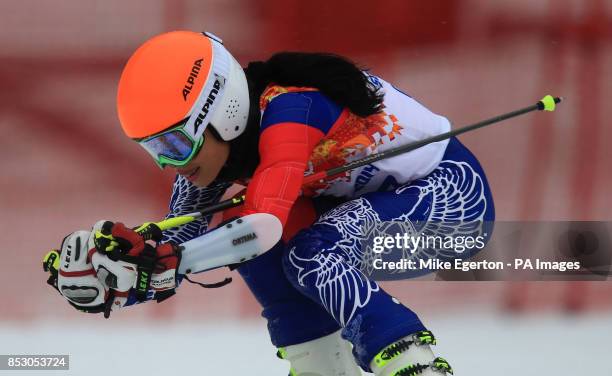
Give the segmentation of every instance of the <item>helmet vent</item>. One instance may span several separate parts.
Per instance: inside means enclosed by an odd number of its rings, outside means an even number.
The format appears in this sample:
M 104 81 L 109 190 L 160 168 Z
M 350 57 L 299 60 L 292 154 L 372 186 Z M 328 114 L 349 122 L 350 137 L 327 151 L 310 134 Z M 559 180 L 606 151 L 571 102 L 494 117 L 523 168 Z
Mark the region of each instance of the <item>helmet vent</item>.
M 228 119 L 233 119 L 237 117 L 238 111 L 240 107 L 239 102 L 236 98 L 231 98 L 225 110 L 225 114 Z

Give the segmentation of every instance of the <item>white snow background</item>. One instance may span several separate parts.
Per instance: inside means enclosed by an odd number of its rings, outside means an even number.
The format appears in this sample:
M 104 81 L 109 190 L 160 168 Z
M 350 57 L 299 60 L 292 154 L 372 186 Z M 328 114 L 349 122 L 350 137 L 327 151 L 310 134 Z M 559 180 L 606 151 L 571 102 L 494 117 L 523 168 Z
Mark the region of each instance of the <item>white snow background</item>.
M 70 354 L 70 371 L 0 371 L 0 375 L 75 375 L 98 376 L 133 375 L 236 375 L 287 376 L 289 363 L 275 358 L 276 349 L 270 344 L 263 320 L 237 321 L 216 321 L 197 324 L 190 322 L 161 325 L 152 322 L 136 325 L 109 325 L 107 320 L 99 326 L 70 325 L 67 320 L 57 324 L 50 322 L 8 326 L 6 322 L 0 326 L 0 354 Z M 434 316 L 427 319 L 428 326 L 436 334 L 438 341 L 435 352 L 450 361 L 457 375 L 484 376 L 497 375 L 555 375 L 612 375 L 612 365 L 609 361 L 612 318 L 608 315 L 556 316 L 547 315 L 514 316 L 487 313 L 482 315 Z

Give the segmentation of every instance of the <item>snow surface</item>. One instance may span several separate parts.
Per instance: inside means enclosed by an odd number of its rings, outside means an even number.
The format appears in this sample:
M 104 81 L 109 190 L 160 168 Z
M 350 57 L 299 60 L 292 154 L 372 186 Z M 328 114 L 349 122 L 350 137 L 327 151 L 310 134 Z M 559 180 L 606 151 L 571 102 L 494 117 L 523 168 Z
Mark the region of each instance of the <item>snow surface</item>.
M 270 343 L 263 321 L 223 321 L 200 324 L 189 322 L 168 324 L 163 321 L 147 321 L 135 327 L 113 324 L 112 320 L 101 320 L 99 326 L 93 327 L 67 321 L 25 324 L 2 322 L 0 326 L 0 354 L 70 354 L 70 371 L 53 371 L 53 375 L 113 376 L 118 375 L 271 375 L 287 376 L 289 364 L 275 357 L 276 350 Z M 612 375 L 612 364 L 607 360 L 611 352 L 612 315 L 566 316 L 503 316 L 495 314 L 434 317 L 425 322 L 438 338 L 436 353 L 447 358 L 455 369 L 455 374 L 472 376 L 509 375 Z M 0 371 L 0 375 L 43 375 L 38 371 Z

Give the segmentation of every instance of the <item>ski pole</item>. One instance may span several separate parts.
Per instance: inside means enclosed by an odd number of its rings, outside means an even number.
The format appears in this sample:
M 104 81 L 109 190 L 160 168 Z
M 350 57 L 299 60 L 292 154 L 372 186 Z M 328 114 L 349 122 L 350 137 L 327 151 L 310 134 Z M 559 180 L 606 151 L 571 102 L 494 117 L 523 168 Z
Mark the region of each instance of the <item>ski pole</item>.
M 338 175 L 345 172 L 380 160 L 389 158 L 418 149 L 429 144 L 445 140 L 458 135 L 494 124 L 535 111 L 554 111 L 557 104 L 561 102 L 564 98 L 547 95 L 535 104 L 530 106 L 497 116 L 460 128 L 428 138 L 374 154 L 368 156 L 328 170 L 318 172 L 314 174 L 304 177 L 303 185 Z M 245 195 L 223 201 L 210 206 L 202 211 L 164 220 L 155 224 L 162 230 L 180 226 L 193 221 L 201 217 L 241 205 L 245 200 Z
M 210 206 L 201 211 L 166 219 L 159 222 L 154 223 L 162 231 L 189 223 L 201 217 L 241 205 L 245 200 L 245 195 L 226 200 Z

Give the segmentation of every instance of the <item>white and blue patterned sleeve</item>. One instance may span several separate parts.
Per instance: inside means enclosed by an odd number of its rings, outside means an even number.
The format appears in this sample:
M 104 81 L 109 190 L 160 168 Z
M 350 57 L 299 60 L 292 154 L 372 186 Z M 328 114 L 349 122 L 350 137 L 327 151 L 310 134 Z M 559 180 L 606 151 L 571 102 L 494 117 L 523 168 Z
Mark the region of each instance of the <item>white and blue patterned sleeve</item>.
M 201 188 L 196 186 L 190 182 L 183 176 L 177 175 L 173 186 L 173 190 L 169 206 L 169 212 L 166 218 L 171 218 L 199 211 L 215 203 L 219 202 L 224 193 L 233 184 L 225 182 L 213 182 L 209 186 Z M 164 236 L 162 242 L 172 241 L 180 244 L 190 240 L 201 235 L 207 231 L 212 215 L 209 215 L 187 224 L 180 227 L 164 231 Z
M 171 218 L 199 211 L 215 203 L 219 202 L 224 193 L 233 184 L 224 182 L 213 182 L 209 186 L 202 188 L 197 187 L 191 183 L 184 177 L 177 175 L 173 186 L 173 190 L 169 206 L 169 212 L 165 218 Z M 172 241 L 180 244 L 199 236 L 207 231 L 212 215 L 201 218 L 195 221 L 177 228 L 164 231 L 162 242 Z M 141 303 L 136 297 L 135 290 L 131 289 L 128 295 L 127 300 L 124 306 L 129 306 Z M 148 290 L 146 301 L 157 299 L 158 296 L 155 290 Z M 177 275 L 177 284 L 182 283 L 183 275 Z

